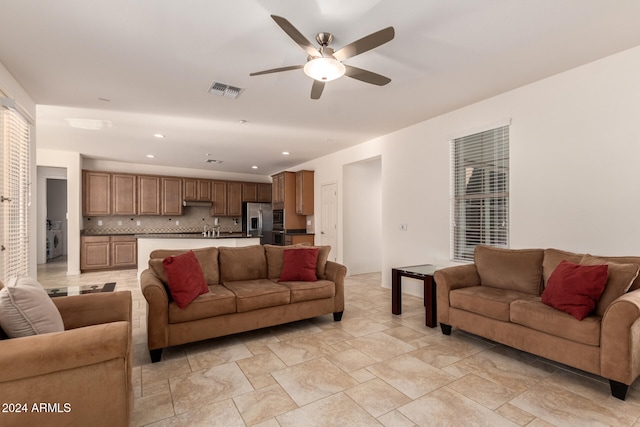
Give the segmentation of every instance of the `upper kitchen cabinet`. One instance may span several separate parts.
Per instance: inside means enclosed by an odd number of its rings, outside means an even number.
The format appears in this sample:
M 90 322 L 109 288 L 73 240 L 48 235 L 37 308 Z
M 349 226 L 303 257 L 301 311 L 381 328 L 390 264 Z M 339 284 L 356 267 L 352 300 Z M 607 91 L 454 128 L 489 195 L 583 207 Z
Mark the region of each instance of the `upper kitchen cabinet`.
M 240 182 L 227 182 L 227 216 L 237 217 L 242 216 L 242 196 L 243 184 Z
M 314 171 L 304 170 L 296 172 L 296 213 L 300 215 L 313 215 L 314 209 Z
M 102 216 L 111 214 L 111 173 L 89 171 L 83 170 L 83 216 Z
M 182 215 L 183 200 L 182 189 L 182 178 L 174 177 L 161 177 L 161 215 Z
M 258 202 L 257 189 L 257 183 L 242 183 L 242 202 Z
M 212 197 L 211 190 L 212 192 L 212 184 L 211 180 L 205 179 L 187 178 L 183 178 L 183 194 L 184 200 L 191 201 L 210 201 Z
M 137 215 L 137 175 L 114 173 L 111 176 L 112 215 Z
M 211 210 L 211 216 L 227 216 L 227 182 L 223 181 L 212 181 L 211 199 L 213 203 Z
M 161 192 L 160 185 L 160 177 L 156 176 L 139 175 L 138 178 L 138 215 L 160 215 L 160 196 Z
M 273 176 L 272 177 L 272 201 L 274 209 L 286 209 L 287 205 L 291 204 L 290 209 L 295 208 L 295 172 L 282 172 Z
M 267 203 L 271 203 L 272 201 L 272 185 L 268 183 L 258 183 L 257 186 L 257 202 Z

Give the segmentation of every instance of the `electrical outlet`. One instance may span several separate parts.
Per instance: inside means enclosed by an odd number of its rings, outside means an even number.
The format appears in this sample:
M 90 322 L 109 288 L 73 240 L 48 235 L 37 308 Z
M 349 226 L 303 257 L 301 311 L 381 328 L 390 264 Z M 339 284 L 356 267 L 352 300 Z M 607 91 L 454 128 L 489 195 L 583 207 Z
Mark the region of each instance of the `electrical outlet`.
M 310 226 L 312 222 L 310 221 L 312 220 L 307 220 L 307 225 Z
M 406 224 L 400 224 L 400 230 L 403 231 L 407 231 L 408 227 L 408 225 Z
M 103 224 L 102 220 L 98 220 L 98 226 L 102 226 Z
M 177 227 L 180 223 L 180 221 L 178 220 L 177 221 L 176 219 L 175 224 Z
M 136 223 L 137 226 L 141 226 L 141 222 L 139 219 Z
M 122 221 L 119 220 L 118 222 L 118 226 L 122 226 Z

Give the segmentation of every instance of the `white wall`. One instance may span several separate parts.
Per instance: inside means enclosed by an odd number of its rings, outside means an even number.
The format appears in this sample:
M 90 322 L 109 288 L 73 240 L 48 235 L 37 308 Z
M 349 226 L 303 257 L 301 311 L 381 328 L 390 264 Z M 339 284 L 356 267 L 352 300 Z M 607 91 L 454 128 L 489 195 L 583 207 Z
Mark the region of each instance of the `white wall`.
M 18 82 L 0 62 L 0 94 L 16 100 L 17 105 L 28 115 L 33 122 L 31 128 L 31 157 L 30 174 L 32 179 L 30 196 L 31 202 L 29 213 L 30 220 L 29 229 L 29 236 L 36 236 L 37 230 L 37 224 L 35 218 L 37 218 L 37 205 L 34 201 L 37 193 L 36 172 L 36 162 L 34 154 L 36 150 L 36 131 L 35 127 L 36 113 L 36 107 L 35 103 L 27 92 L 22 88 Z M 30 259 L 29 275 L 32 277 L 37 277 L 37 248 L 35 239 L 30 241 L 29 255 Z
M 381 241 L 382 237 L 381 226 L 381 196 L 381 160 L 379 156 L 373 159 L 346 165 L 343 172 L 344 180 L 344 262 L 349 265 L 349 274 L 359 274 L 380 271 L 381 261 Z
M 316 171 L 316 195 L 320 182 L 342 181 L 342 165 L 382 155 L 382 258 L 383 286 L 390 287 L 390 269 L 395 266 L 427 262 L 446 265 L 449 261 L 449 141 L 453 135 L 510 118 L 510 244 L 512 248 L 535 247 L 555 247 L 567 250 L 611 255 L 640 254 L 640 222 L 637 217 L 640 206 L 640 180 L 637 175 L 640 149 L 640 46 L 429 120 L 351 148 L 298 166 Z M 344 248 L 344 228 L 339 226 L 339 249 Z M 418 285 L 406 288 L 409 292 L 422 295 Z M 408 232 L 398 230 L 401 223 L 408 223 Z M 340 219 L 345 215 L 339 208 Z

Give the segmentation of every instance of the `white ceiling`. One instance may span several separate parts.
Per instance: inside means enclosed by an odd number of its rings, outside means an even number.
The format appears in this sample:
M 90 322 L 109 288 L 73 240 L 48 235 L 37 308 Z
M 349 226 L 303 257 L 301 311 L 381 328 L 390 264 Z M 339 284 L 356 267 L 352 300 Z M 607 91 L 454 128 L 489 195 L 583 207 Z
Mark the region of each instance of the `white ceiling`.
M 640 1 L 568 0 L 335 0 L 0 0 L 0 61 L 37 103 L 37 143 L 39 148 L 75 151 L 91 158 L 137 163 L 267 175 L 373 138 L 640 44 Z M 270 18 L 271 13 L 285 17 L 314 44 L 316 32 L 333 32 L 335 49 L 389 25 L 395 27 L 395 40 L 344 62 L 392 78 L 388 86 L 379 87 L 345 77 L 327 84 L 320 100 L 310 100 L 311 80 L 300 70 L 250 77 L 251 72 L 304 63 L 307 55 Z M 246 89 L 236 100 L 207 93 L 214 80 Z M 88 119 L 104 126 L 99 131 L 70 127 L 68 119 Z M 204 162 L 208 157 L 224 161 L 215 167 Z M 153 138 L 154 132 L 166 135 L 164 139 Z

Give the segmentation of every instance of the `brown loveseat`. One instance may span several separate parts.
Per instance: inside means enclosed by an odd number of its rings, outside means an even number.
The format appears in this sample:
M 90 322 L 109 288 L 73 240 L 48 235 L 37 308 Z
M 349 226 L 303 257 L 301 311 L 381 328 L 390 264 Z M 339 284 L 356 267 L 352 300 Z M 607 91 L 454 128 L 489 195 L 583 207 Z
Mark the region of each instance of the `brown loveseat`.
M 629 386 L 640 374 L 640 279 L 638 273 L 640 257 L 595 257 L 552 249 L 507 250 L 478 246 L 475 253 L 474 264 L 451 267 L 437 271 L 434 276 L 437 286 L 437 311 L 443 334 L 450 335 L 452 326 L 506 345 L 610 379 L 611 395 L 624 400 Z M 606 287 L 594 312 L 581 320 L 543 303 L 540 297 L 552 273 L 563 260 L 576 264 L 594 265 L 607 263 L 609 275 Z M 612 281 L 626 284 L 617 290 Z
M 65 331 L 0 340 L 0 402 L 7 405 L 0 415 L 0 426 L 128 426 L 133 408 L 131 325 L 132 305 L 130 291 L 57 297 L 52 299 L 61 314 Z
M 315 317 L 332 313 L 335 321 L 341 320 L 344 307 L 344 280 L 347 267 L 327 260 L 330 246 L 320 246 L 316 271 L 318 281 L 300 282 L 296 281 L 278 282 L 283 267 L 283 252 L 288 246 L 257 245 L 237 248 L 226 247 L 197 249 L 193 250 L 202 268 L 210 292 L 199 296 L 182 310 L 171 298 L 166 286 L 167 278 L 161 261 L 168 256 L 183 254 L 186 250 L 155 250 L 150 255 L 149 268 L 142 272 L 140 282 L 143 294 L 148 303 L 147 321 L 148 345 L 152 362 L 160 361 L 163 348 L 257 329 Z

